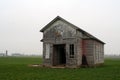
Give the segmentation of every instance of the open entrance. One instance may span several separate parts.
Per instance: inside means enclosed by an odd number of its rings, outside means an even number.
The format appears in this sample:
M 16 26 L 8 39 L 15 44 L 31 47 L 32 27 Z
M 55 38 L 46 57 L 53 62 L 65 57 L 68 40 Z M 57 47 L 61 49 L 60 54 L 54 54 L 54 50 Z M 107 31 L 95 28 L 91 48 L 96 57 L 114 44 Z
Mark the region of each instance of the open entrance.
M 86 52 L 86 40 L 82 40 L 82 66 L 84 67 L 88 66 L 88 64 L 87 59 L 85 54 Z
M 53 66 L 58 66 L 61 65 L 59 66 L 64 65 L 66 64 L 66 55 L 65 51 L 66 53 L 65 48 L 65 44 L 61 44 L 59 45 L 54 45 L 53 48 Z
M 87 59 L 86 60 L 86 55 L 83 54 L 82 57 L 82 66 L 88 66 Z

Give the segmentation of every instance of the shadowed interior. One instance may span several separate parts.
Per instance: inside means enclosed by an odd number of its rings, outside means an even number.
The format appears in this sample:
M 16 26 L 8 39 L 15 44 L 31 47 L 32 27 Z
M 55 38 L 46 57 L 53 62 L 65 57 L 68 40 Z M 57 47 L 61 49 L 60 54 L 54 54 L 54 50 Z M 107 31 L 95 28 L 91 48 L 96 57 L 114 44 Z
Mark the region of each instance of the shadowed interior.
M 61 65 L 65 65 L 66 63 L 66 57 L 65 48 L 65 44 L 61 44 L 59 45 L 54 45 L 53 53 L 54 51 L 53 56 L 53 66 Z

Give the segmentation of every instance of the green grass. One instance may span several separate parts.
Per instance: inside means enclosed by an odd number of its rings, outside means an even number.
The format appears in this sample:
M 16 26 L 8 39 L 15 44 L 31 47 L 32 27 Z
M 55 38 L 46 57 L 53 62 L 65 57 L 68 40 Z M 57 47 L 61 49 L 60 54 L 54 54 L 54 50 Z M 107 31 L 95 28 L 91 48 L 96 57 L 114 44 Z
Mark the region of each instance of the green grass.
M 67 69 L 69 68 L 63 69 L 57 69 L 34 67 L 28 67 L 29 64 L 40 64 L 41 62 L 41 58 L 39 57 L 0 57 L 0 80 L 120 80 L 120 59 L 106 59 L 105 61 L 105 65 L 103 67 L 91 68 L 87 68 L 71 69 Z

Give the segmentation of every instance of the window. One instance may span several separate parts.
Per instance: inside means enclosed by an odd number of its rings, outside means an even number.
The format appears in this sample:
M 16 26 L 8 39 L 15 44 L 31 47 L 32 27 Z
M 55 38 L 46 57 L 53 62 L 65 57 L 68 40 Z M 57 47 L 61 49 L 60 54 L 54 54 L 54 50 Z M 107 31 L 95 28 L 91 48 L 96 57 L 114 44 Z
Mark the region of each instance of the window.
M 70 58 L 74 58 L 74 44 L 70 44 L 69 48 L 70 50 Z

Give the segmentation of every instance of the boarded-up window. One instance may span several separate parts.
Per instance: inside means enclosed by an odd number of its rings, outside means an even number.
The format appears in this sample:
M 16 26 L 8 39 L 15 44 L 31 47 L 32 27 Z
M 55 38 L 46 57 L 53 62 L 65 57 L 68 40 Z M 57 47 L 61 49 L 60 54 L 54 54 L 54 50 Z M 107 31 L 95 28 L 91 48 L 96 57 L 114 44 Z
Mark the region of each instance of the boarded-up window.
M 74 44 L 70 44 L 69 48 L 70 50 L 70 58 L 74 58 Z
M 50 44 L 46 44 L 46 51 L 45 58 L 48 59 L 49 59 L 50 55 Z

